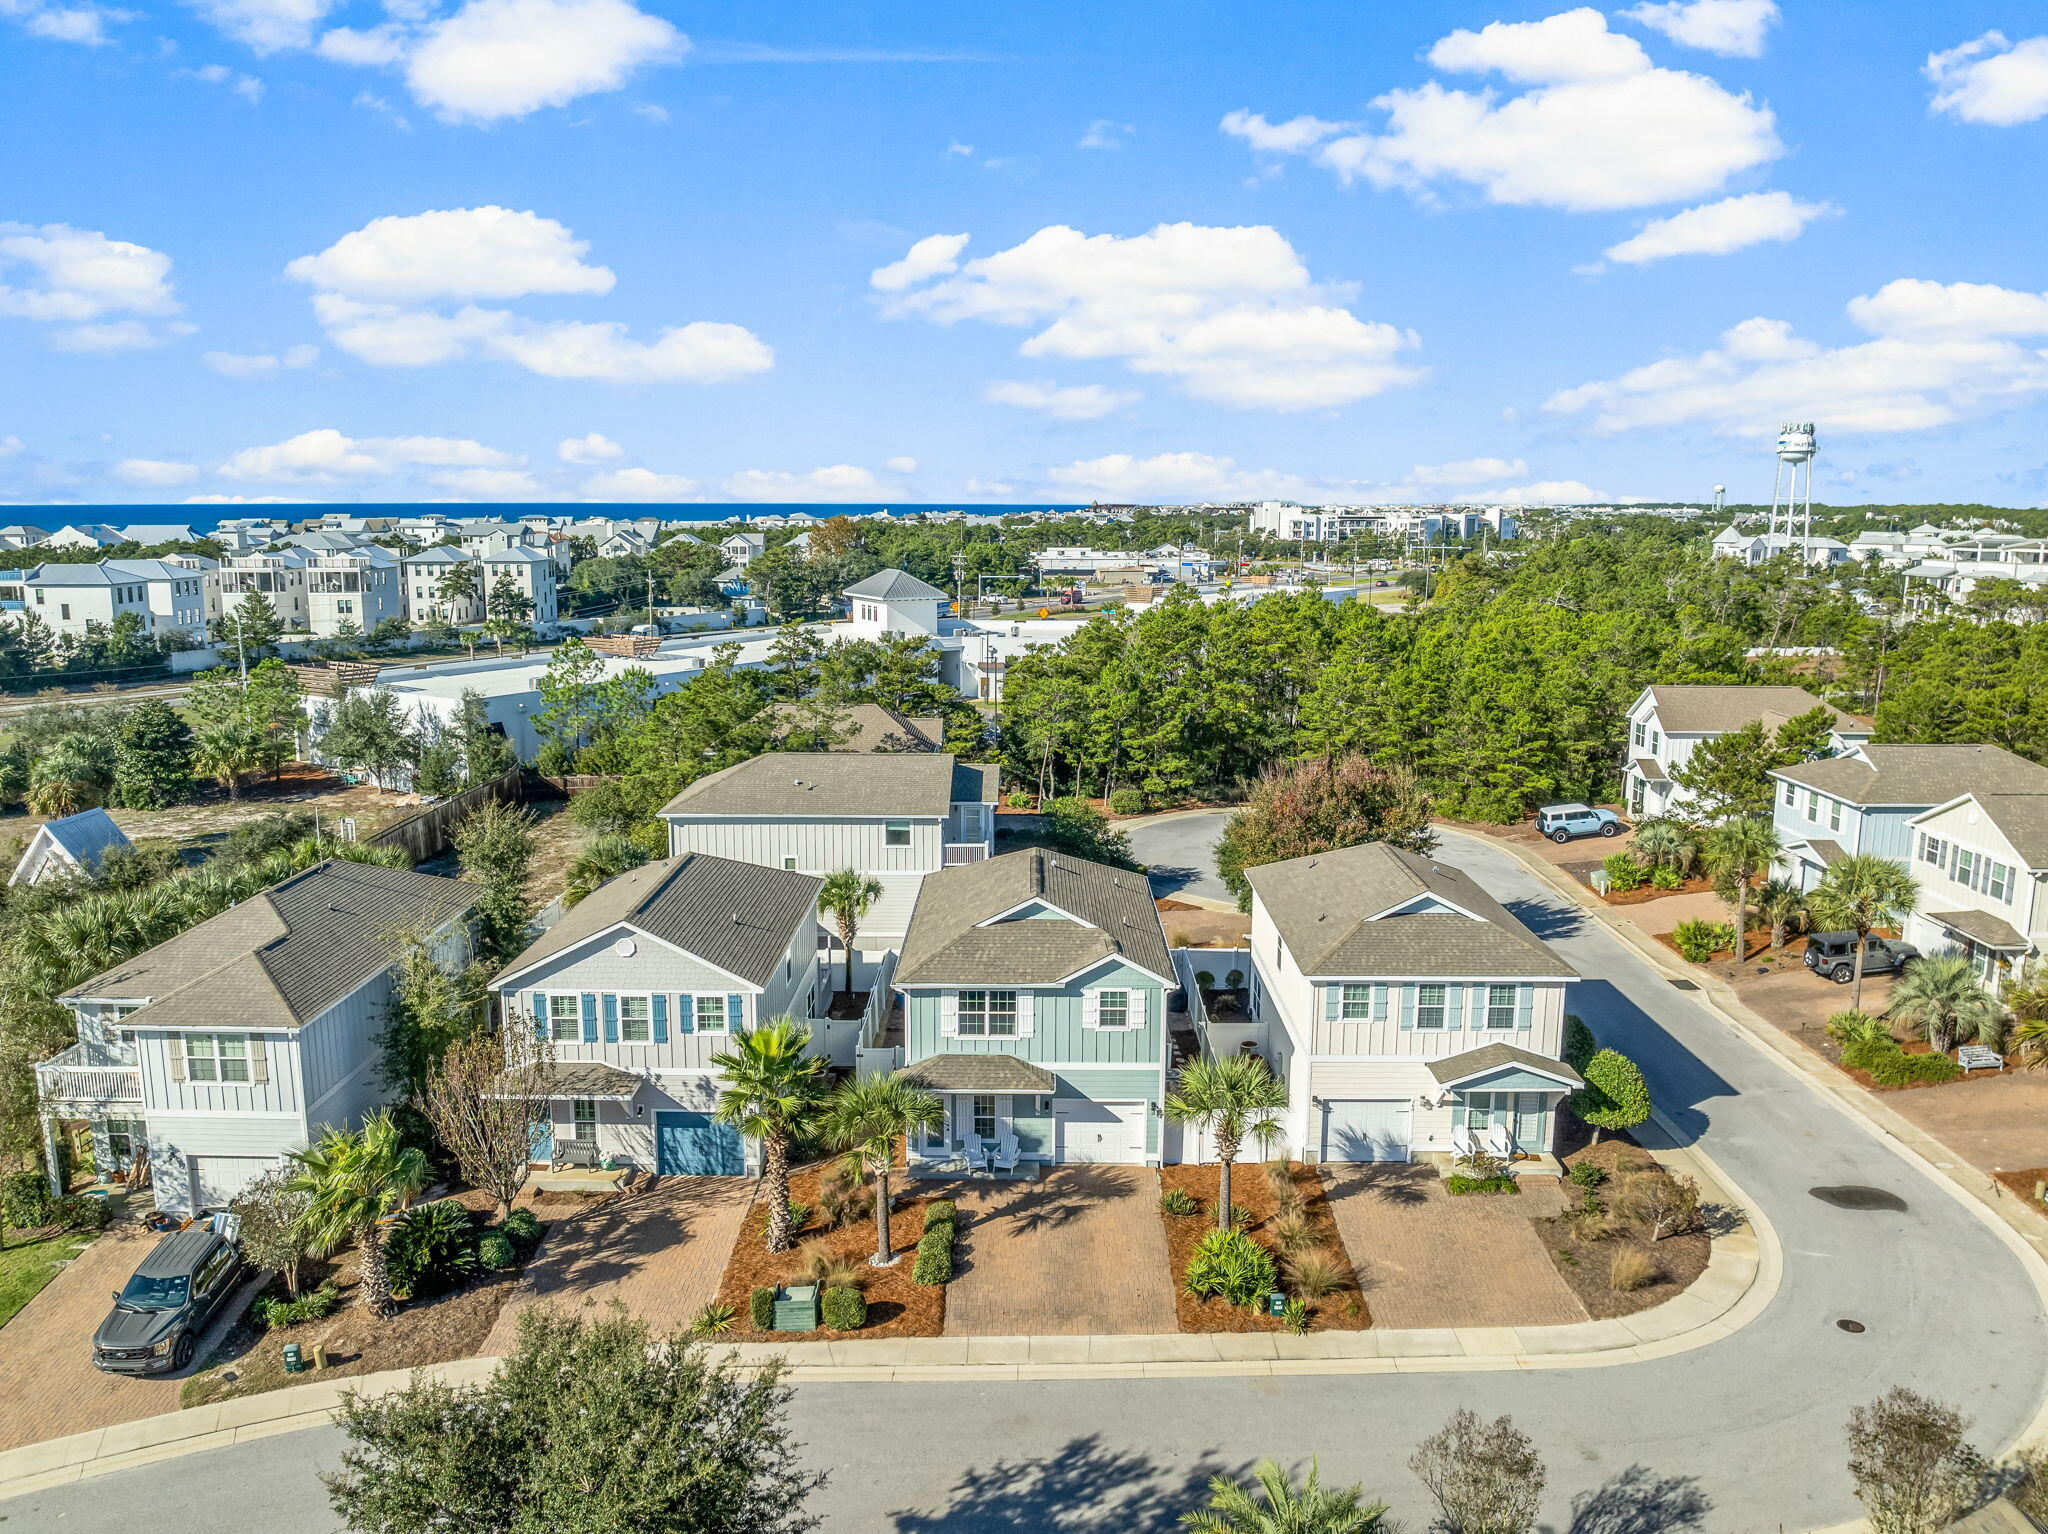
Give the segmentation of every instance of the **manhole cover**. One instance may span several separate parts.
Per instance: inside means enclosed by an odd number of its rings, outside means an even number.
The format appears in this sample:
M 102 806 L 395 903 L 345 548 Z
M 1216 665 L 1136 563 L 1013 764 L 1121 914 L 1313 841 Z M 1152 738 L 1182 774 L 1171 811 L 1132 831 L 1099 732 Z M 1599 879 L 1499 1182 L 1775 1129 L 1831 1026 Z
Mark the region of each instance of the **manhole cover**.
M 1809 1188 L 1810 1195 L 1823 1202 L 1838 1208 L 1855 1211 L 1880 1211 L 1905 1212 L 1909 1206 L 1902 1197 L 1886 1190 L 1868 1186 L 1848 1185 Z
M 1842 1331 L 1853 1334 L 1860 1334 L 1866 1331 L 1864 1323 L 1851 1319 L 1838 1319 L 1836 1324 Z
M 1682 979 L 1674 979 L 1669 982 L 1673 987 L 1682 991 L 1695 992 L 1699 990 L 1699 986 L 1693 981 Z

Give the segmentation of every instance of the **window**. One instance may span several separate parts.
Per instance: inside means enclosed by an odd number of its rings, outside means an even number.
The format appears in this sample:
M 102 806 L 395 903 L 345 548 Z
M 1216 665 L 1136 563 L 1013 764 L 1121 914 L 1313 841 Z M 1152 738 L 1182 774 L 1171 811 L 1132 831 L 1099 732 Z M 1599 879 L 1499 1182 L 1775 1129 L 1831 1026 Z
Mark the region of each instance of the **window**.
M 1919 855 L 1922 862 L 1939 868 L 1944 864 L 1947 845 L 1943 839 L 1922 832 L 1920 839 Z
M 1488 987 L 1486 1009 L 1485 1027 L 1489 1029 L 1513 1029 L 1516 1021 L 1516 987 L 1509 985 L 1493 985 Z
M 909 821 L 886 821 L 885 826 L 885 845 L 892 847 L 908 847 L 911 842 L 911 829 Z
M 193 1081 L 248 1082 L 247 1038 L 237 1035 L 215 1034 L 191 1034 L 185 1036 L 184 1045 L 188 1079 Z
M 2014 871 L 2006 865 L 1987 859 L 1984 893 L 2007 904 L 2012 901 L 2014 888 Z
M 997 1132 L 996 1101 L 994 1096 L 976 1094 L 972 1100 L 972 1119 L 974 1136 L 984 1139 L 995 1139 Z
M 579 996 L 572 994 L 565 995 L 557 994 L 548 996 L 547 1005 L 550 1037 L 556 1041 L 578 1041 L 581 1036 L 581 1013 Z
M 1646 736 L 1646 725 L 1641 721 L 1637 721 L 1634 726 L 1633 733 L 1633 741 L 1636 746 L 1640 747 L 1645 744 Z
M 108 1170 L 124 1170 L 134 1165 L 138 1154 L 146 1143 L 145 1127 L 143 1121 L 109 1120 L 107 1130 Z
M 651 999 L 646 996 L 619 996 L 618 1001 L 620 1038 L 623 1043 L 651 1043 Z
M 1440 1029 L 1445 1026 L 1446 1014 L 1446 986 L 1440 985 L 1419 985 L 1415 1021 L 1417 1028 Z
M 1954 861 L 1952 875 L 1957 882 L 1965 886 L 1974 888 L 1979 854 L 1957 846 L 1954 853 Z
M 1829 823 L 1831 830 L 1840 831 L 1842 824 L 1842 805 L 1840 801 L 1830 799 L 1828 803 Z
M 1104 990 L 1097 993 L 1097 1027 L 1108 1030 L 1126 1029 L 1134 1025 L 1134 1009 L 1132 994 L 1126 990 Z
M 1344 1020 L 1369 1020 L 1371 1012 L 1371 987 L 1367 985 L 1343 985 L 1341 989 L 1339 1015 Z
M 573 1138 L 579 1141 L 596 1142 L 598 1137 L 597 1126 L 597 1103 L 591 1100 L 573 1100 L 572 1104 Z
M 1792 808 L 1796 806 L 1796 788 L 1792 783 L 1786 782 L 1783 786 L 1783 797 L 1782 801 L 1785 807 Z
M 721 1033 L 728 1030 L 728 997 L 721 995 L 678 995 L 678 1026 L 685 1031 L 692 1030 L 701 1033 Z
M 793 857 L 784 857 L 782 860 L 782 866 L 785 871 L 794 871 L 797 867 L 797 859 Z
M 956 1032 L 962 1036 L 991 1037 L 1015 1037 L 1017 1024 L 1017 993 L 1013 990 L 967 990 L 959 992 Z
M 1806 795 L 1805 812 L 1805 818 L 1809 821 L 1818 822 L 1819 797 L 1816 792 L 1809 790 Z

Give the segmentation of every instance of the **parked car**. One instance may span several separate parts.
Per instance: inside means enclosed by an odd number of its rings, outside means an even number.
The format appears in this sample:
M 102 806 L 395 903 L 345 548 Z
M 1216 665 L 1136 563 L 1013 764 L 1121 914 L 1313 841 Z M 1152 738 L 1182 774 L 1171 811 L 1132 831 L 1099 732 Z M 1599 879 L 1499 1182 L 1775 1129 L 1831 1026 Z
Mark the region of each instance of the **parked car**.
M 190 1365 L 200 1336 L 242 1276 L 245 1267 L 231 1217 L 165 1235 L 143 1260 L 123 1289 L 114 1294 L 114 1307 L 94 1333 L 92 1362 L 101 1371 L 130 1374 L 176 1371 Z
M 1619 817 L 1613 812 L 1579 803 L 1565 803 L 1541 807 L 1536 814 L 1539 833 L 1556 843 L 1563 844 L 1577 837 L 1595 835 L 1612 838 L 1625 828 Z
M 1857 935 L 1852 931 L 1810 934 L 1803 959 L 1808 968 L 1839 984 L 1849 984 L 1854 977 Z M 1865 976 L 1902 972 L 1921 956 L 1916 947 L 1903 942 L 1872 935 L 1865 940 L 1863 970 Z

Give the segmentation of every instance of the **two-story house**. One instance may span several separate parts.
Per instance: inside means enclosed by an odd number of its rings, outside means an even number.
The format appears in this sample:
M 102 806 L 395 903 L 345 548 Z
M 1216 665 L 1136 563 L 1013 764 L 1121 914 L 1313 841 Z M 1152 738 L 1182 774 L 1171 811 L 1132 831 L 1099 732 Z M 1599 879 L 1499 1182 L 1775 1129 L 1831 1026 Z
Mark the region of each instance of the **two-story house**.
M 54 633 L 75 639 L 84 637 L 90 625 L 105 631 L 123 612 L 132 614 L 141 621 L 143 633 L 158 637 L 177 632 L 202 643 L 208 632 L 207 590 L 209 574 L 155 558 L 77 563 L 44 564 L 24 575 L 23 603 Z
M 1264 1053 L 1292 1090 L 1284 1140 L 1310 1160 L 1407 1161 L 1420 1151 L 1456 1152 L 1464 1137 L 1539 1155 L 1552 1149 L 1558 1101 L 1583 1082 L 1560 1057 L 1567 986 L 1579 977 L 1568 965 L 1465 873 L 1386 844 L 1371 843 L 1250 869 L 1254 1012 Z
M 737 1175 L 756 1164 L 757 1149 L 711 1116 L 721 1083 L 711 1057 L 731 1047 L 732 1035 L 787 1015 L 803 1020 L 819 1011 L 816 900 L 821 881 L 810 875 L 691 851 L 621 874 L 574 906 L 490 982 L 509 1026 L 531 1027 L 551 1044 L 544 1086 L 551 1103 L 550 1124 L 536 1139 L 536 1157 L 544 1159 L 564 1141 L 578 1141 L 623 1164 L 665 1174 Z
M 438 544 L 407 556 L 400 562 L 407 617 L 417 625 L 439 620 L 458 627 L 481 622 L 484 615 L 484 584 L 481 571 L 472 556 L 456 545 Z M 458 592 L 461 581 L 450 582 L 449 576 L 457 570 L 467 571 L 467 593 Z
M 1637 819 L 1686 814 L 1695 796 L 1672 780 L 1671 771 L 1686 764 L 1694 750 L 1728 732 L 1759 723 L 1770 731 L 1824 704 L 1803 688 L 1780 686 L 1696 685 L 1654 685 L 1644 688 L 1626 713 L 1628 759 L 1624 771 L 1624 796 L 1630 815 Z M 1871 722 L 1830 707 L 1829 749 L 1834 755 L 1871 739 Z
M 822 877 L 849 868 L 876 878 L 884 891 L 860 923 L 859 957 L 867 963 L 902 945 L 922 881 L 941 868 L 985 859 L 992 853 L 998 768 L 965 763 L 946 753 L 872 755 L 836 752 L 779 752 L 757 757 L 706 776 L 687 786 L 658 813 L 668 825 L 670 853 L 700 852 Z
M 76 1019 L 79 1043 L 35 1067 L 49 1163 L 55 1168 L 55 1122 L 84 1119 L 90 1126 L 95 1162 L 104 1176 L 146 1160 L 158 1209 L 188 1213 L 224 1207 L 244 1185 L 331 1126 L 349 1128 L 390 1097 L 378 1037 L 390 1020 L 398 934 L 417 933 L 444 962 L 467 963 L 475 889 L 454 879 L 337 860 L 317 864 L 58 996 Z
M 1908 865 L 1915 857 L 1913 818 L 1972 791 L 2001 795 L 2048 794 L 2048 769 L 1992 745 L 1884 745 L 1854 744 L 1843 755 L 1773 770 L 1774 790 L 1773 822 L 1783 848 L 1776 872 L 1809 891 L 1833 863 L 1848 855 L 1875 854 Z
M 1036 848 L 932 873 L 923 883 L 893 980 L 904 1006 L 905 1075 L 939 1096 L 946 1109 L 945 1124 L 908 1147 L 912 1171 L 943 1175 L 993 1163 L 998 1171 L 1033 1163 L 1159 1164 L 1170 1041 L 1166 1001 L 1178 983 L 1145 875 Z
M 2026 964 L 2048 948 L 2048 793 L 1968 792 L 1912 818 L 1915 841 L 1910 870 L 1920 885 L 1916 908 L 1906 921 L 1903 937 L 1924 951 L 1956 951 L 1971 959 L 1985 983 L 1997 991 L 2022 974 Z

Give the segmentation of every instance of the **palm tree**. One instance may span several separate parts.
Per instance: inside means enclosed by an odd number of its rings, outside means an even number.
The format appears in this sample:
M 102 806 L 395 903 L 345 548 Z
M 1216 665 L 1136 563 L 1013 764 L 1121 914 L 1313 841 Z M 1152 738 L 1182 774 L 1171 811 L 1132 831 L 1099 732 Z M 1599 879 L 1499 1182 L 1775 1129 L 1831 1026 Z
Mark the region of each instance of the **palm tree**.
M 1705 847 L 1706 863 L 1721 893 L 1734 912 L 1736 933 L 1735 954 L 1738 962 L 1747 957 L 1746 940 L 1749 888 L 1756 875 L 1767 869 L 1783 848 L 1772 822 L 1762 817 L 1746 817 L 1725 822 L 1709 831 Z
M 1823 930 L 1853 931 L 1857 936 L 1851 1009 L 1860 1012 L 1865 946 L 1871 932 L 1880 927 L 1897 927 L 1914 908 L 1919 890 L 1917 883 L 1898 862 L 1875 854 L 1853 854 L 1833 863 L 1807 896 L 1810 924 Z
M 367 1117 L 359 1133 L 330 1129 L 309 1149 L 289 1153 L 299 1167 L 288 1183 L 292 1191 L 305 1194 L 309 1201 L 302 1218 L 310 1249 L 323 1256 L 353 1241 L 359 1253 L 361 1299 L 374 1317 L 389 1318 L 394 1309 L 384 1258 L 380 1218 L 426 1186 L 430 1173 L 422 1151 L 403 1145 L 389 1109 L 378 1109 Z
M 859 923 L 883 892 L 883 887 L 878 880 L 850 868 L 836 871 L 825 878 L 819 894 L 819 909 L 831 917 L 845 952 L 845 991 L 851 993 L 854 987 L 854 945 Z
M 195 733 L 193 765 L 200 773 L 218 778 L 224 785 L 231 800 L 238 798 L 241 775 L 262 765 L 264 756 L 264 742 L 260 731 L 242 723 L 230 722 L 205 728 Z
M 1771 947 L 1775 950 L 1784 949 L 1791 929 L 1804 914 L 1806 901 L 1804 892 L 1789 880 L 1774 877 L 1757 888 L 1756 907 L 1760 919 L 1767 921 L 1771 928 Z
M 1254 1468 L 1252 1485 L 1220 1474 L 1210 1478 L 1208 1508 L 1181 1514 L 1178 1522 L 1201 1534 L 1380 1534 L 1387 1504 L 1365 1502 L 1362 1486 L 1325 1490 L 1313 1460 L 1305 1482 L 1298 1491 L 1285 1471 L 1273 1460 L 1263 1460 Z
M 938 1097 L 901 1076 L 880 1074 L 844 1083 L 825 1101 L 816 1126 L 829 1145 L 847 1153 L 861 1171 L 875 1180 L 876 1253 L 871 1264 L 883 1268 L 897 1261 L 890 1244 L 890 1177 L 898 1143 L 911 1134 L 940 1127 L 944 1121 L 944 1109 Z
M 812 1033 L 785 1017 L 736 1036 L 732 1049 L 713 1055 L 710 1062 L 725 1082 L 714 1116 L 761 1142 L 769 1208 L 766 1243 L 769 1252 L 787 1251 L 792 1243 L 789 1203 L 789 1146 L 794 1133 L 818 1110 L 826 1061 L 808 1052 Z
M 1207 1056 L 1195 1058 L 1182 1068 L 1175 1090 L 1167 1096 L 1164 1106 L 1166 1117 L 1178 1123 L 1196 1123 L 1211 1130 L 1220 1167 L 1217 1219 L 1219 1229 L 1229 1228 L 1231 1217 L 1231 1170 L 1247 1134 L 1265 1142 L 1279 1131 L 1276 1113 L 1288 1106 L 1289 1096 L 1285 1083 L 1272 1074 L 1263 1057 L 1242 1054 L 1219 1059 Z
M 1686 832 L 1672 820 L 1659 818 L 1639 824 L 1631 848 L 1650 868 L 1668 867 L 1682 874 L 1688 871 L 1694 851 L 1693 842 Z
M 1961 1041 L 1970 1040 L 1996 1047 L 2003 1039 L 2003 1010 L 1995 997 L 1980 983 L 1970 960 L 1960 954 L 1938 954 L 1922 957 L 1903 972 L 1891 990 L 1886 1016 L 1903 1020 L 1921 1034 L 1935 1051 L 1945 1053 Z

